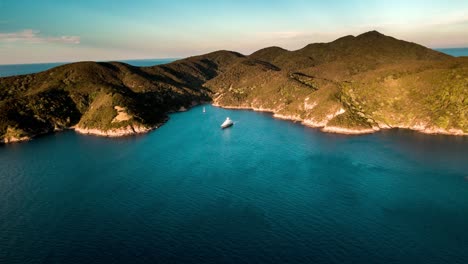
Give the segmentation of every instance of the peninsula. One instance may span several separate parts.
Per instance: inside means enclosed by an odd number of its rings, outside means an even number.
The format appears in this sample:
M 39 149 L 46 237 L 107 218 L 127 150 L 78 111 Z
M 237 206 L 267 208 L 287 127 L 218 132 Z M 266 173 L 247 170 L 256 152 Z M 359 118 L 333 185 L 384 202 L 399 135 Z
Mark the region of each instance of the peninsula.
M 166 122 L 168 113 L 187 109 L 197 104 L 208 102 L 221 107 L 258 110 L 272 112 L 275 117 L 299 121 L 306 125 L 320 128 L 326 132 L 353 134 L 370 133 L 383 129 L 405 128 L 427 133 L 439 133 L 453 135 L 468 135 L 468 57 L 453 57 L 416 44 L 389 37 L 374 30 L 357 36 L 346 36 L 329 43 L 310 44 L 300 50 L 290 51 L 277 47 L 264 48 L 247 56 L 231 51 L 219 51 L 176 61 L 168 64 L 149 67 L 137 67 L 117 62 L 78 62 L 57 67 L 40 73 L 0 78 L 0 142 L 5 143 L 28 140 L 38 135 L 66 129 L 73 129 L 77 132 L 102 136 L 122 136 L 150 131 Z

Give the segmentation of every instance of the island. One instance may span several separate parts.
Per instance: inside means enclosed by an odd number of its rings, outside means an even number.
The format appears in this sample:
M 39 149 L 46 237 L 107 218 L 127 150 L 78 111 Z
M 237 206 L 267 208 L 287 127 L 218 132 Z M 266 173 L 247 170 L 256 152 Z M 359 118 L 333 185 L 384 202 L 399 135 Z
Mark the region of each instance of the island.
M 374 31 L 355 36 L 346 36 L 329 43 L 318 43 L 310 44 L 299 50 L 291 51 L 276 47 L 265 48 L 246 56 L 236 52 L 223 50 L 175 61 L 168 64 L 149 67 L 135 67 L 121 62 L 81 62 L 64 65 L 39 73 L 0 78 L 0 142 L 7 143 L 28 140 L 39 135 L 72 128 L 79 133 L 113 137 L 147 132 L 158 127 L 168 120 L 168 113 L 185 110 L 195 105 L 210 102 L 220 107 L 272 112 L 274 117 L 297 121 L 305 125 L 319 128 L 326 132 L 350 134 L 372 133 L 382 129 L 403 128 L 433 134 L 468 135 L 468 57 L 453 57 L 417 44 L 396 39 Z

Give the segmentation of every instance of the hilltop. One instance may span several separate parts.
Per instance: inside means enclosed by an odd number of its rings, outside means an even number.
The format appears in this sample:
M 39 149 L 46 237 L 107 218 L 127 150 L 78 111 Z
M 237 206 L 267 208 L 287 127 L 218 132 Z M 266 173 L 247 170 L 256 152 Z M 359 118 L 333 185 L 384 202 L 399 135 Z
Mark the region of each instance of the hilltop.
M 466 135 L 468 128 L 466 113 L 468 113 L 468 58 L 457 58 L 429 49 L 417 44 L 395 39 L 375 31 L 371 31 L 357 36 L 346 36 L 329 43 L 310 44 L 300 50 L 289 51 L 275 47 L 263 49 L 239 60 L 224 73 L 207 82 L 205 86 L 215 91 L 214 104 L 221 106 L 235 108 L 247 108 L 273 112 L 276 117 L 301 121 L 306 125 L 323 128 L 324 131 L 356 134 L 373 132 L 385 128 L 407 128 L 429 133 L 437 133 Z
M 277 117 L 300 121 L 307 125 L 321 128 L 325 131 L 344 133 L 367 133 L 388 128 L 407 128 L 429 133 L 464 135 L 468 133 L 467 117 L 468 107 L 468 58 L 455 58 L 419 45 L 390 37 L 374 31 L 355 36 L 346 36 L 329 43 L 310 44 L 300 50 L 290 51 L 277 47 L 264 48 L 247 56 L 231 51 L 219 51 L 176 61 L 168 64 L 149 67 L 138 67 L 116 62 L 81 62 L 60 66 L 41 73 L 0 78 L 0 140 L 7 142 L 26 140 L 38 135 L 64 129 L 74 129 L 79 132 L 108 136 L 118 136 L 146 132 L 159 126 L 167 119 L 167 113 L 184 110 L 198 103 L 212 101 L 216 106 L 270 111 Z
M 41 73 L 0 78 L 0 138 L 7 142 L 26 140 L 37 135 L 70 128 L 82 133 L 109 136 L 118 136 L 146 132 L 161 125 L 167 118 L 167 113 L 186 109 L 201 102 L 210 101 L 210 92 L 201 86 L 208 80 L 212 78 L 231 62 L 242 55 L 232 52 L 220 51 L 201 56 L 193 57 L 154 67 L 135 67 L 127 64 L 115 62 L 80 62 L 60 66 Z

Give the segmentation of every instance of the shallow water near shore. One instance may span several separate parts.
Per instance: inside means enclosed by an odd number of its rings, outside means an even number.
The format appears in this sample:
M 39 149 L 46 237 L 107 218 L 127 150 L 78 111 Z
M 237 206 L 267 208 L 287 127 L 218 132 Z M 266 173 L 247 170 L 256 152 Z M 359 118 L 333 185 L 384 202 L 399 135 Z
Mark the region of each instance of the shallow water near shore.
M 468 263 L 468 139 L 463 137 L 421 134 L 404 130 L 393 130 L 358 136 L 329 134 L 288 121 L 273 119 L 270 114 L 239 110 L 229 110 L 203 105 L 185 112 L 172 114 L 170 120 L 160 128 L 145 135 L 121 138 L 105 138 L 80 135 L 70 131 L 40 137 L 29 142 L 0 146 L 0 263 L 301 263 Z M 222 130 L 218 127 L 228 115 L 236 123 L 232 128 Z

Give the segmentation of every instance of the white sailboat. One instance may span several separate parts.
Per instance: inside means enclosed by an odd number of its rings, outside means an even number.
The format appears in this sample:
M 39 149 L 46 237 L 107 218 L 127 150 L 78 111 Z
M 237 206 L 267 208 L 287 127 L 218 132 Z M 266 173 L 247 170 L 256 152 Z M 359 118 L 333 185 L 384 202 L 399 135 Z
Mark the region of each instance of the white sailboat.
M 222 129 L 227 128 L 233 125 L 234 124 L 232 120 L 228 117 L 227 117 L 225 121 L 221 124 L 221 127 Z
M 206 111 L 204 106 L 203 109 L 203 113 L 207 112 Z

